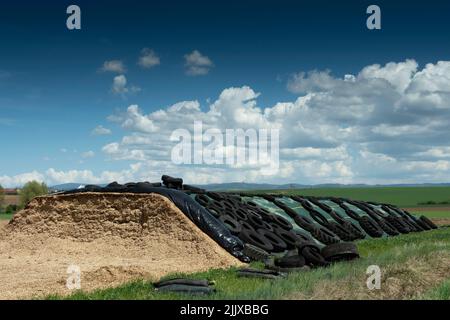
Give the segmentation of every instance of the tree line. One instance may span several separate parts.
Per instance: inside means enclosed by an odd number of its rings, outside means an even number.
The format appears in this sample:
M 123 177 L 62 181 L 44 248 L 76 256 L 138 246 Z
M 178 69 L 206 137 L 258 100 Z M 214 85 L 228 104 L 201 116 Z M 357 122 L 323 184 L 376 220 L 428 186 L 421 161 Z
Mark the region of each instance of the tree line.
M 5 205 L 5 194 L 4 189 L 0 184 L 0 213 L 13 213 L 18 210 L 22 209 L 26 204 L 34 198 L 38 196 L 44 195 L 49 193 L 49 190 L 46 184 L 42 182 L 42 183 L 35 181 L 30 181 L 23 186 L 19 191 L 19 205 Z

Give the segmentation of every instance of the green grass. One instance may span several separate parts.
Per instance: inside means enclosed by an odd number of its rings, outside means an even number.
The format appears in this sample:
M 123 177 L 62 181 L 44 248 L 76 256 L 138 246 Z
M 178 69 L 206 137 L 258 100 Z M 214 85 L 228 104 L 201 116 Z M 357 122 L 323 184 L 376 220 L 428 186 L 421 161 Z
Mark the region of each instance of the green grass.
M 432 210 L 422 211 L 417 211 L 411 210 L 410 212 L 414 214 L 419 216 L 422 215 L 426 216 L 429 218 L 446 218 L 450 219 L 450 211 L 436 211 Z
M 320 188 L 298 189 L 287 190 L 265 191 L 274 193 L 303 195 L 308 196 L 329 196 L 349 198 L 356 200 L 369 201 L 373 201 L 383 203 L 388 203 L 402 207 L 407 207 L 424 206 L 423 204 L 428 202 L 441 203 L 450 202 L 450 187 L 364 187 L 362 188 Z
M 11 220 L 14 214 L 6 214 L 2 213 L 1 215 L 0 213 L 0 220 Z
M 425 299 L 438 300 L 450 300 L 450 279 L 438 286 L 428 291 L 424 296 Z
M 234 268 L 227 270 L 216 270 L 188 275 L 181 275 L 196 279 L 205 278 L 215 281 L 217 292 L 207 297 L 160 293 L 156 292 L 149 281 L 136 281 L 114 288 L 99 290 L 90 293 L 78 292 L 66 298 L 69 299 L 221 299 L 280 299 L 299 296 L 306 298 L 314 298 L 315 289 L 321 284 L 328 283 L 336 284 L 338 289 L 342 286 L 351 295 L 355 288 L 365 286 L 366 272 L 367 267 L 374 264 L 378 265 L 384 270 L 394 267 L 400 267 L 410 259 L 420 257 L 426 263 L 431 260 L 433 254 L 438 256 L 450 252 L 450 227 L 437 230 L 400 236 L 391 238 L 366 240 L 358 242 L 358 247 L 362 258 L 351 262 L 338 263 L 326 268 L 319 268 L 306 272 L 291 274 L 286 279 L 276 280 L 269 280 L 238 278 Z M 429 299 L 448 298 L 449 294 L 450 277 L 443 282 L 439 283 L 422 294 L 410 298 Z M 46 299 L 60 299 L 60 296 L 51 296 Z M 171 275 L 171 277 L 180 275 Z

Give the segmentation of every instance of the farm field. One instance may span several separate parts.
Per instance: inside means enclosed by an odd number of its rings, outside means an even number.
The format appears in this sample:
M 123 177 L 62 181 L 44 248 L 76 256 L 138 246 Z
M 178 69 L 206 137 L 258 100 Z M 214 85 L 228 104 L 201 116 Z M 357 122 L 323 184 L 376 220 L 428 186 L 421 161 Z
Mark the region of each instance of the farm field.
M 364 240 L 357 243 L 362 258 L 351 262 L 343 262 L 335 264 L 327 268 L 320 268 L 309 271 L 291 274 L 287 278 L 279 280 L 269 280 L 237 278 L 235 268 L 227 270 L 215 270 L 187 275 L 183 274 L 172 275 L 166 278 L 182 276 L 198 279 L 205 278 L 216 281 L 217 292 L 210 296 L 198 297 L 179 294 L 164 294 L 155 292 L 150 282 L 144 280 L 132 282 L 119 287 L 95 291 L 88 293 L 80 291 L 65 299 L 203 299 L 361 299 L 439 299 L 446 300 L 450 299 L 450 227 L 421 233 L 403 235 L 393 238 Z M 369 265 L 379 265 L 382 271 L 381 290 L 369 291 L 366 286 L 367 275 L 366 270 Z M 64 297 L 54 295 L 45 298 L 49 299 L 59 299 Z M 261 266 L 255 263 L 255 267 Z
M 423 207 L 432 208 L 433 206 L 450 208 L 450 187 L 366 187 L 356 188 L 316 188 L 300 189 L 286 190 L 264 191 L 265 192 L 292 195 L 317 196 L 327 196 L 348 198 L 356 200 L 380 202 L 381 203 L 388 203 L 405 208 L 416 207 Z M 435 205 L 427 205 L 424 203 L 435 203 Z
M 425 208 L 406 208 L 408 211 L 416 215 L 424 215 L 430 218 L 437 219 L 442 218 L 446 218 L 450 219 L 450 207 L 446 208 L 444 208 L 440 210 L 436 210 L 432 208 L 429 209 Z
M 393 204 L 403 208 L 416 215 L 423 215 L 433 219 L 437 219 L 436 223 L 443 224 L 450 224 L 450 187 L 366 187 L 362 188 L 315 188 L 287 190 L 263 191 L 269 193 L 292 195 L 317 196 L 327 196 L 347 198 L 358 200 Z

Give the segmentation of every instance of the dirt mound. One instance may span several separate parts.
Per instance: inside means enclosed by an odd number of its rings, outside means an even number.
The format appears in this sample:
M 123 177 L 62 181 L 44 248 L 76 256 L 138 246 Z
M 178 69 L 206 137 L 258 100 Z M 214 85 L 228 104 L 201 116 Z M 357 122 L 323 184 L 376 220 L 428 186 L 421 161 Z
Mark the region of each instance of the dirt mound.
M 71 265 L 79 266 L 81 270 L 81 289 L 88 290 L 116 285 L 136 278 L 156 279 L 166 274 L 176 272 L 192 272 L 242 265 L 238 261 L 204 233 L 167 199 L 159 195 L 153 194 L 146 195 L 105 193 L 107 194 L 83 193 L 84 194 L 40 197 L 33 200 L 25 209 L 18 213 L 8 225 L 0 229 L 0 264 L 2 268 L 0 275 L 0 298 L 15 298 L 36 296 L 54 293 L 66 294 L 71 292 L 66 288 L 67 268 Z
M 170 234 L 175 240 L 188 241 L 194 241 L 203 240 L 204 236 L 201 231 L 192 232 L 193 227 L 197 228 L 186 216 L 167 199 L 157 194 L 142 195 L 134 194 L 94 193 L 84 193 L 80 194 L 40 197 L 30 202 L 25 209 L 18 213 L 10 223 L 11 230 L 29 234 L 43 233 L 60 238 L 74 238 L 80 241 L 89 241 L 111 235 L 129 239 L 136 239 L 146 236 L 158 237 L 162 234 Z

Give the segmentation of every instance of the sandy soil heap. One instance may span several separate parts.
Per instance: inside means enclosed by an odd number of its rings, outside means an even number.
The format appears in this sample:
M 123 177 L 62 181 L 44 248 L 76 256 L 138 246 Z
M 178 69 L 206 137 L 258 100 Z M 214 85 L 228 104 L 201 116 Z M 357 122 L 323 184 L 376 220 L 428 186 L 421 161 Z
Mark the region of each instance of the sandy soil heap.
M 86 193 L 75 195 L 51 196 L 36 198 L 7 225 L 0 228 L 0 299 L 17 298 L 56 293 L 65 294 L 70 293 L 66 287 L 67 271 L 68 265 L 77 265 L 82 269 L 81 284 L 83 290 L 89 290 L 116 285 L 132 279 L 141 278 L 156 279 L 168 273 L 179 272 L 192 272 L 241 265 L 239 261 L 233 257 L 205 234 L 166 198 L 155 194 L 146 195 L 106 193 L 102 194 Z

